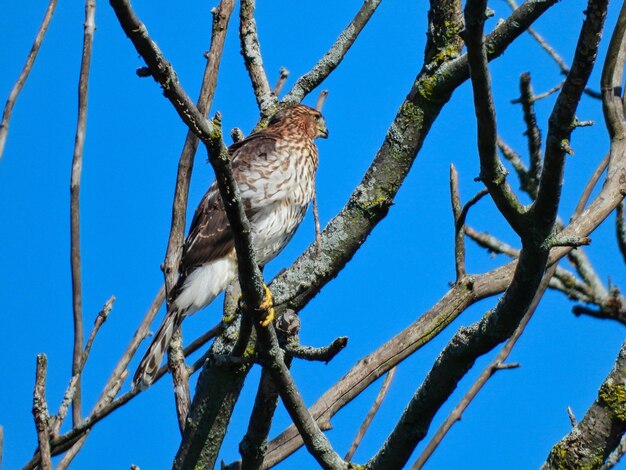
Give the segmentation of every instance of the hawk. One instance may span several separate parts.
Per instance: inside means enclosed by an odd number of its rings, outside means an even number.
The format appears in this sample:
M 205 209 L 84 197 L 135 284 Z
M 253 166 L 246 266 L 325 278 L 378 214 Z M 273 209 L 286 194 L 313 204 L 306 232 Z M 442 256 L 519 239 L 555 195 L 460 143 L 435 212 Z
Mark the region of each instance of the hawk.
M 230 147 L 233 172 L 239 187 L 246 214 L 251 224 L 252 239 L 257 261 L 262 267 L 279 254 L 291 239 L 304 217 L 315 190 L 315 175 L 318 164 L 318 151 L 313 139 L 328 137 L 328 131 L 321 113 L 305 105 L 297 105 L 281 110 L 270 118 L 268 126 Z M 183 319 L 210 304 L 237 276 L 237 262 L 233 236 L 215 180 L 196 209 L 184 247 L 180 267 L 180 277 L 170 296 L 168 311 L 152 342 L 140 363 L 133 379 L 135 386 L 145 388 L 152 383 L 175 330 L 179 328 Z

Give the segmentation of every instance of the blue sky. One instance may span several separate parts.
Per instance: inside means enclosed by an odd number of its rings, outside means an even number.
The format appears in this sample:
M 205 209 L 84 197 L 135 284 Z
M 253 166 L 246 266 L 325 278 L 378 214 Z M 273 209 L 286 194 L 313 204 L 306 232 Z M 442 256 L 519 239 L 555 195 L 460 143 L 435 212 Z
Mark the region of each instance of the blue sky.
M 70 376 L 72 336 L 69 258 L 69 179 L 76 121 L 77 81 L 81 55 L 84 8 L 77 2 L 60 2 L 32 73 L 16 105 L 0 170 L 0 283 L 2 325 L 0 336 L 7 357 L 0 364 L 0 422 L 5 430 L 4 464 L 7 469 L 18 468 L 28 460 L 37 443 L 30 407 L 36 354 L 44 351 L 49 357 L 48 398 L 52 411 L 57 409 Z M 113 311 L 99 334 L 84 374 L 84 409 L 89 410 L 163 280 L 159 267 L 165 253 L 176 168 L 186 129 L 153 80 L 136 78 L 135 69 L 143 64 L 105 1 L 97 9 L 81 199 L 84 310 L 87 329 L 108 297 L 118 297 Z M 470 88 L 467 83 L 457 91 L 436 122 L 388 217 L 378 226 L 348 266 L 302 312 L 301 341 L 320 346 L 343 334 L 350 337 L 349 347 L 328 365 L 296 362 L 292 371 L 306 402 L 310 405 L 360 358 L 402 330 L 443 295 L 454 277 L 453 234 L 448 192 L 449 163 L 459 169 L 462 198 L 466 200 L 482 187 L 474 181 L 478 167 Z M 568 404 L 581 419 L 611 367 L 625 335 L 622 325 L 574 316 L 563 294 L 548 293 L 510 358 L 523 367 L 495 375 L 429 461 L 428 468 L 530 468 L 540 466 L 552 445 L 569 431 Z M 322 86 L 331 91 L 324 110 L 331 138 L 319 143 L 321 164 L 318 174 L 320 216 L 323 225 L 339 211 L 366 170 L 422 63 L 427 2 L 384 1 L 341 66 Z M 168 468 L 180 442 L 169 377 L 97 425 L 74 464 L 74 468 L 128 468 L 132 462 L 145 469 Z M 359 8 L 362 2 L 292 2 L 276 0 L 258 4 L 257 19 L 265 66 L 273 83 L 282 65 L 292 71 L 286 89 L 318 60 Z M 134 8 L 175 68 L 189 95 L 197 96 L 210 36 L 210 9 L 216 2 L 187 1 L 167 10 L 154 2 L 134 1 Z M 530 70 L 537 93 L 549 89 L 561 79 L 557 66 L 526 36 L 491 66 L 500 133 L 521 154 L 527 153 L 520 108 L 509 101 L 518 96 L 518 74 Z M 492 298 L 469 309 L 456 322 L 399 368 L 389 393 L 354 459 L 363 463 L 377 450 L 444 345 L 459 327 L 475 321 L 496 302 Z M 225 127 L 252 130 L 258 115 L 236 36 L 238 20 L 234 14 L 226 44 L 213 111 L 221 110 Z M 7 96 L 28 52 L 47 2 L 7 2 L 0 18 L 0 42 L 6 51 L 0 58 L 0 98 Z M 576 155 L 568 158 L 561 215 L 567 220 L 587 179 L 608 148 L 599 102 L 584 98 L 578 118 L 596 120 L 596 127 L 576 130 L 572 142 Z M 570 0 L 559 3 L 536 26 L 569 63 L 586 3 Z M 613 215 L 594 234 L 588 252 L 602 279 L 625 286 L 624 264 L 616 247 Z M 343 456 L 377 392 L 377 383 L 333 419 L 334 429 L 327 436 Z M 248 378 L 220 456 L 227 462 L 238 458 L 237 445 L 245 431 L 259 373 L 256 369 Z M 516 245 L 516 239 L 486 199 L 469 214 L 470 224 Z M 268 278 L 291 263 L 314 238 L 310 214 L 289 246 L 265 271 Z M 191 212 L 213 177 L 202 151 L 198 152 L 190 196 Z M 219 308 L 214 305 L 185 322 L 184 338 L 192 339 L 220 320 Z M 506 262 L 468 243 L 468 271 L 480 273 Z M 483 357 L 435 419 L 434 431 L 487 363 Z M 279 468 L 314 468 L 313 459 L 302 450 Z M 553 98 L 537 103 L 538 120 L 544 133 Z M 271 435 L 281 432 L 290 420 L 279 406 Z M 489 5 L 497 12 L 487 28 L 510 12 L 503 0 Z M 589 86 L 599 90 L 600 67 L 596 68 Z M 612 28 L 619 4 L 612 5 L 607 25 Z M 304 102 L 315 104 L 316 92 Z

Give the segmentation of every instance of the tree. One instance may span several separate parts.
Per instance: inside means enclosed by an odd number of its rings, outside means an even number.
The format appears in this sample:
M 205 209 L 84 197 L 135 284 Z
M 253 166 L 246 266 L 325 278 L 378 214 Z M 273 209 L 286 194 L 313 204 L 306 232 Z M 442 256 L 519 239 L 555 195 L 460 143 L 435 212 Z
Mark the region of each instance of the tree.
M 460 1 L 432 0 L 427 14 L 369 0 L 314 67 L 296 62 L 302 73 L 293 72 L 292 56 L 307 53 L 306 64 L 320 56 L 321 36 L 337 36 L 340 20 L 314 8 L 300 21 L 293 5 L 256 7 L 251 0 L 239 2 L 240 31 L 235 26 L 234 1 L 222 0 L 212 12 L 212 30 L 206 70 L 197 106 L 177 78 L 178 63 L 197 59 L 199 47 L 206 47 L 208 15 L 176 11 L 164 22 L 162 10 L 136 14 L 127 0 L 111 0 L 96 36 L 94 67 L 88 82 L 96 3 L 87 1 L 79 113 L 71 175 L 71 237 L 53 238 L 63 203 L 35 188 L 35 178 L 15 184 L 21 145 L 61 154 L 70 146 L 32 140 L 34 125 L 18 111 L 55 104 L 54 88 L 37 82 L 37 70 L 59 71 L 53 62 L 38 64 L 29 87 L 47 94 L 16 105 L 2 170 L 7 227 L 28 227 L 18 236 L 6 234 L 2 244 L 16 289 L 4 294 L 11 317 L 5 331 L 29 330 L 29 349 L 49 351 L 49 371 L 43 355 L 38 356 L 33 407 L 39 445 L 27 468 L 51 468 L 47 454 L 60 455 L 57 466 L 64 469 L 77 454 L 92 466 L 99 463 L 80 450 L 90 435 L 118 418 L 117 439 L 100 439 L 107 451 L 124 445 L 123 433 L 137 434 L 132 448 L 154 448 L 145 437 L 154 425 L 160 440 L 176 442 L 174 468 L 211 467 L 221 458 L 232 463 L 239 439 L 243 467 L 257 468 L 296 458 L 328 468 L 349 468 L 341 444 L 350 444 L 368 405 L 358 403 L 370 384 L 387 373 L 386 391 L 394 371 L 423 362 L 421 375 L 395 378 L 407 391 L 383 402 L 384 424 L 378 418 L 353 460 L 373 469 L 421 465 L 493 373 L 515 366 L 505 360 L 541 301 L 543 318 L 555 309 L 550 344 L 536 344 L 519 359 L 524 367 L 488 384 L 517 380 L 530 382 L 530 388 L 552 388 L 562 370 L 584 367 L 575 358 L 597 350 L 586 370 L 596 375 L 577 382 L 575 390 L 517 390 L 518 401 L 576 401 L 571 431 L 561 424 L 541 439 L 529 463 L 558 467 L 599 466 L 623 453 L 625 345 L 615 360 L 617 344 L 623 340 L 624 300 L 613 281 L 619 277 L 618 250 L 626 257 L 622 202 L 626 169 L 622 91 L 626 13 L 615 11 L 605 26 L 607 1 L 590 0 L 582 22 L 575 6 L 556 5 L 554 0 L 528 1 L 506 16 L 497 4 L 499 21 L 487 20 L 483 46 L 486 2 L 470 0 L 462 11 Z M 170 356 L 181 441 L 173 421 L 161 424 L 171 400 L 168 386 L 156 385 L 162 393 L 139 422 L 131 410 L 151 395 L 128 387 L 125 379 L 165 295 L 161 288 L 135 334 L 130 329 L 138 320 L 120 312 L 132 312 L 158 282 L 158 253 L 164 249 L 168 201 L 155 195 L 172 184 L 171 129 L 184 132 L 180 119 L 189 129 L 178 166 L 169 243 L 163 266 L 167 287 L 175 281 L 189 198 L 197 202 L 210 177 L 205 172 L 187 197 L 196 146 L 206 151 L 221 188 L 236 196 L 225 200 L 230 223 L 236 229 L 241 285 L 246 306 L 260 306 L 264 276 L 281 317 L 273 327 L 253 329 L 254 312 L 240 312 L 227 294 L 224 320 L 202 336 L 211 315 L 203 312 L 184 332 L 184 338 L 198 338 L 186 351 L 202 350 L 190 361 L 192 373 L 201 369 L 196 387 L 189 387 L 181 337 L 173 342 Z M 260 272 L 245 236 L 246 222 L 234 189 L 222 131 L 231 122 L 247 130 L 263 124 L 274 111 L 316 93 L 322 84 L 332 91 L 324 109 L 336 147 L 323 147 L 319 191 L 321 221 L 329 221 L 314 241 L 304 233 L 281 259 L 288 269 Z M 544 15 L 546 31 L 567 23 L 567 35 L 551 39 L 572 58 L 570 67 L 545 42 L 540 49 L 525 32 Z M 421 30 L 427 30 L 422 61 L 399 48 L 388 24 L 403 25 L 414 49 Z M 234 68 L 238 35 L 251 85 L 216 77 L 220 66 Z M 85 342 L 82 323 L 96 308 L 96 296 L 117 286 L 121 306 L 107 300 Z M 74 337 L 70 387 L 61 364 L 69 352 L 54 353 L 53 342 L 68 343 L 72 308 Z M 496 466 L 484 450 L 495 447 L 496 433 L 471 441 L 479 464 Z M 494 461 L 512 461 L 521 436 L 549 421 L 545 416 L 508 440 L 509 453 Z M 298 364 L 300 357 L 328 360 L 328 384 L 311 383 L 321 366 Z M 295 422 L 264 447 L 279 395 L 290 417 L 277 415 L 274 433 Z M 130 79 L 129 62 L 139 65 L 138 75 L 155 79 L 169 102 L 156 99 L 150 80 Z M 324 434 L 335 414 L 347 404 L 354 415 L 332 433 Z M 298 78 L 293 82 L 282 71 L 277 86 L 270 86 L 268 72 L 286 64 Z M 442 165 L 428 173 L 425 164 L 409 175 L 417 157 L 426 153 Z M 106 63 L 98 62 L 99 33 L 115 45 Z M 129 259 L 120 269 L 88 259 L 100 254 Z M 70 244 L 71 272 L 63 271 L 57 243 Z M 485 260 L 484 253 L 464 241 L 469 237 L 488 250 L 513 258 Z M 72 305 L 56 300 L 69 286 L 48 279 L 72 279 Z M 487 417 L 503 429 L 503 400 Z M 538 366 L 532 354 L 548 364 L 541 379 L 527 380 Z M 87 83 L 92 84 L 86 147 L 84 152 Z M 412 455 L 433 425 L 441 425 L 429 444 Z M 72 409 L 72 424 L 51 418 L 59 401 L 61 418 Z M 562 295 L 543 294 L 548 288 L 567 295 L 574 304 L 574 320 Z M 297 426 L 310 457 L 288 457 L 302 443 Z M 19 382 L 26 369 L 16 357 L 11 366 Z M 46 311 L 27 329 L 29 309 Z M 110 356 L 132 337 L 116 366 Z M 45 123 L 68 136 L 67 121 Z M 246 377 L 259 383 L 258 390 L 242 390 Z M 187 84 L 200 74 L 195 64 L 183 79 Z M 86 169 L 90 156 L 95 167 L 80 180 L 84 156 Z M 168 39 L 181 34 L 186 47 L 176 48 Z M 616 221 L 618 248 L 606 227 Z M 304 38 L 287 58 L 292 38 Z M 544 68 L 549 53 L 560 68 Z M 452 218 L 444 200 L 448 189 L 452 200 Z M 45 183 L 57 181 L 50 165 Z M 133 463 L 151 467 L 144 454 Z M 40 271 L 37 263 L 54 266 L 54 271 Z M 32 234 L 46 234 L 45 239 L 28 242 Z M 315 309 L 315 320 L 298 316 Z M 505 101 L 518 93 L 516 108 Z M 345 350 L 344 332 L 354 341 Z M 96 402 L 90 413 L 81 401 Z M 11 397 L 26 396 L 21 385 Z M 93 122 L 95 145 L 88 146 Z M 542 338 L 536 330 L 521 337 Z M 559 358 L 559 344 L 570 345 Z M 258 113 L 249 110 L 254 95 Z M 32 450 L 34 441 L 19 444 Z M 564 407 L 552 413 L 565 417 Z M 159 183 L 141 181 L 148 175 Z

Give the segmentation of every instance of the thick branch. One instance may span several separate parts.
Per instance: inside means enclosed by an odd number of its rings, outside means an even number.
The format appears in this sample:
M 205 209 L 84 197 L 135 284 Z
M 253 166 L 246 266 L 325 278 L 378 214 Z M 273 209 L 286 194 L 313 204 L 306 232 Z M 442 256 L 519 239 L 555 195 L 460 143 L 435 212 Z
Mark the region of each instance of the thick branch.
M 437 431 L 413 466 L 411 470 L 417 470 L 421 469 L 450 429 L 456 422 L 460 421 L 463 413 L 475 397 L 492 376 L 502 367 L 535 311 L 556 270 L 556 266 L 554 264 L 544 277 L 540 286 L 529 308 L 514 333 L 494 359 L 483 371 L 466 394 Z
M 622 436 L 626 430 L 626 341 L 622 346 L 613 368 L 600 387 L 597 398 L 591 406 L 581 421 L 573 428 L 571 432 L 553 447 L 543 468 L 547 469 L 568 468 L 597 468 L 619 444 Z
M 254 14 L 255 4 L 255 0 L 242 0 L 240 8 L 240 30 L 241 52 L 244 58 L 245 65 L 251 80 L 258 107 L 261 112 L 262 116 L 267 117 L 274 113 L 278 102 L 276 96 L 272 92 L 263 63 Z
M 262 468 L 264 458 L 267 452 L 267 439 L 275 411 L 278 403 L 279 393 L 267 368 L 263 368 L 262 373 L 250 418 L 246 434 L 239 445 L 239 450 L 242 457 L 240 468 L 244 470 Z M 285 359 L 286 366 L 290 367 L 291 360 Z
M 310 245 L 293 266 L 276 278 L 270 285 L 277 306 L 284 306 L 299 311 L 327 282 L 335 277 L 356 252 L 373 229 L 384 217 L 421 147 L 423 142 L 439 112 L 448 99 L 450 93 L 468 77 L 467 56 L 442 63 L 440 68 L 433 71 L 427 67 L 418 75 L 407 98 L 400 108 L 388 131 L 385 139 L 372 164 L 340 213 L 330 221 L 320 237 L 321 254 L 316 244 Z M 486 44 L 490 60 L 497 57 L 537 18 L 556 2 L 556 0 L 528 0 L 506 20 L 499 24 L 487 38 Z
M 52 470 L 51 455 L 49 437 L 49 419 L 48 408 L 46 400 L 47 357 L 43 354 L 37 354 L 36 379 L 33 397 L 33 405 L 32 410 L 36 427 L 39 445 L 39 451 L 41 458 L 40 466 L 42 470 Z
M 495 111 L 491 89 L 491 81 L 487 63 L 487 54 L 484 45 L 483 34 L 486 2 L 468 2 L 465 9 L 466 27 L 464 38 L 467 46 L 467 53 L 474 99 L 478 137 L 478 147 L 480 159 L 480 179 L 486 186 L 498 209 L 517 233 L 522 235 L 527 228 L 526 213 L 525 209 L 506 181 L 506 170 L 500 161 L 497 154 L 497 135 Z
M 546 143 L 544 166 L 537 198 L 532 207 L 538 237 L 543 238 L 552 228 L 556 219 L 557 210 L 560 199 L 561 184 L 563 177 L 565 158 L 568 149 L 577 107 L 594 64 L 606 13 L 608 1 L 590 1 L 585 12 L 586 16 L 576 49 L 571 69 L 560 92 L 549 120 L 549 128 Z

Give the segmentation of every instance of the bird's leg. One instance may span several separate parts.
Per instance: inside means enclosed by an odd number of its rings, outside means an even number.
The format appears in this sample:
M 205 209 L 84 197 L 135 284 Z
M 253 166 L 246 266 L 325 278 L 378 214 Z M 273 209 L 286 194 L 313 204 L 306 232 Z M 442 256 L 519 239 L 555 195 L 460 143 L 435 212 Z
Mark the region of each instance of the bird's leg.
M 266 327 L 274 320 L 275 316 L 273 301 L 273 296 L 270 290 L 266 284 L 262 284 L 265 292 L 265 297 L 263 301 L 257 309 L 253 309 L 255 313 L 264 314 L 265 316 L 259 323 L 261 326 Z M 238 302 L 240 308 L 247 309 L 243 296 L 240 295 Z
M 270 290 L 266 284 L 263 284 L 265 292 L 265 299 L 258 308 L 266 312 L 266 316 L 260 323 L 261 326 L 266 327 L 274 320 L 275 315 L 273 301 L 273 296 Z

